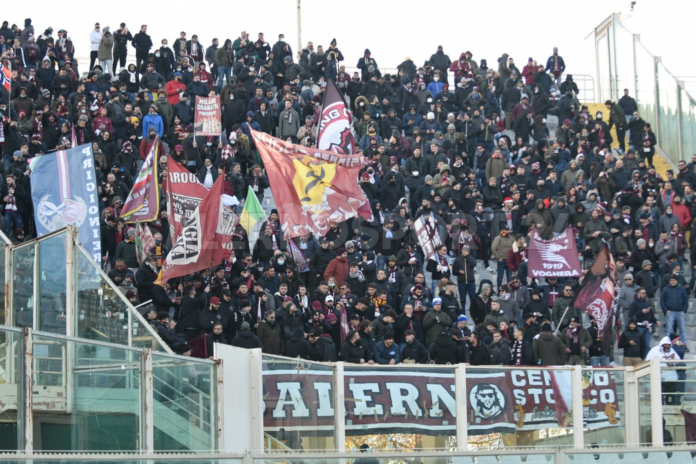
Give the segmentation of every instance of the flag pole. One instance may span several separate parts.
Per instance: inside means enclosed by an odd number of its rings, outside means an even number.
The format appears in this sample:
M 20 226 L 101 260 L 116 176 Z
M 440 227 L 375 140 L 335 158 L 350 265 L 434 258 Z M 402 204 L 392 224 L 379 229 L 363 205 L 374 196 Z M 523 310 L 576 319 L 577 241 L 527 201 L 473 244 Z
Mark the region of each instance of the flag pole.
M 8 115 L 11 122 L 12 120 L 11 114 L 12 112 L 12 107 L 11 103 L 12 99 L 11 93 L 12 83 L 12 68 L 10 60 L 6 60 L 6 63 L 8 68 L 10 72 L 10 77 L 9 84 L 10 88 L 8 92 Z

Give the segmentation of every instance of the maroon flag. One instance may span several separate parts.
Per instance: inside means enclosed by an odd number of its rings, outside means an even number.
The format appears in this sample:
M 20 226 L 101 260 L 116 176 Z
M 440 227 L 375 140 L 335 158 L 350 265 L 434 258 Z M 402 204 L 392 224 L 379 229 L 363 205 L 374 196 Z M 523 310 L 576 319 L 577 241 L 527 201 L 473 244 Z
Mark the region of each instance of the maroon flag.
M 558 236 L 548 240 L 543 239 L 538 233 L 536 229 L 534 229 L 531 237 L 531 241 L 528 249 L 528 267 L 530 275 L 535 278 L 548 277 L 578 277 L 582 275 L 582 270 L 578 254 L 574 237 L 573 231 L 570 227 Z
M 352 116 L 345 103 L 342 94 L 330 78 L 327 83 L 326 91 L 320 119 L 318 127 L 317 144 L 318 149 L 346 155 L 355 154 L 355 138 L 353 133 L 351 124 Z
M 165 282 L 173 278 L 185 275 L 220 264 L 229 254 L 229 250 L 223 249 L 223 242 L 229 239 L 236 225 L 236 216 L 224 206 L 222 197 L 224 176 L 220 176 L 211 189 L 199 204 L 184 225 L 177 239 L 162 266 L 162 281 Z
M 207 348 L 207 337 L 210 335 L 204 334 L 188 341 L 188 343 L 191 348 L 191 357 L 206 359 L 209 357 L 209 354 Z M 211 352 L 210 356 L 213 356 Z
M 606 354 L 610 351 L 613 328 L 616 311 L 616 298 L 618 294 L 616 267 L 608 246 L 604 245 L 599 252 L 595 260 L 585 275 L 582 283 L 571 303 L 571 307 L 580 308 L 586 312 L 597 321 L 598 330 L 602 335 L 603 346 Z
M 684 418 L 685 427 L 686 443 L 688 445 L 692 445 L 696 444 L 696 414 L 687 411 L 683 409 L 680 410 Z M 674 443 L 665 443 L 665 445 L 670 445 Z

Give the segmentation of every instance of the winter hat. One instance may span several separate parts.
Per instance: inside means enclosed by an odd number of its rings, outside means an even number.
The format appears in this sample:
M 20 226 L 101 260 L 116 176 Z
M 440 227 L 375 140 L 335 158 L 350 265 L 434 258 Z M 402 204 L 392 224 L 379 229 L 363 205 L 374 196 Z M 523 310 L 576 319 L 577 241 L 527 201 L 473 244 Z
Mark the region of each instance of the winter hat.
M 347 252 L 347 250 L 343 247 L 339 247 L 337 250 L 337 254 L 338 256 L 342 255 L 342 254 Z
M 437 298 L 434 298 L 432 303 L 433 305 L 433 306 L 437 304 L 442 304 L 442 299 L 439 297 L 435 297 Z
M 601 212 L 603 212 L 607 210 L 607 202 L 599 202 L 597 206 L 597 210 Z
M 433 179 L 434 178 L 430 175 L 426 175 L 424 179 L 425 182 L 432 181 Z
M 128 290 L 125 295 L 127 299 L 134 298 L 136 296 L 135 294 L 132 290 Z
M 428 120 L 435 119 L 435 116 L 433 112 L 428 112 L 427 114 L 427 118 Z
M 327 315 L 326 320 L 329 322 L 337 321 L 338 320 L 336 314 L 332 312 L 331 312 Z
M 212 297 L 210 301 L 211 304 L 219 304 L 221 303 L 219 298 L 217 297 Z
M 513 203 L 513 199 L 509 197 L 506 197 L 503 202 L 503 204 L 509 203 Z
M 321 311 L 323 309 L 322 306 L 321 302 L 317 301 L 314 301 L 312 304 L 312 308 L 315 310 Z
M 641 238 L 642 239 L 638 239 L 636 243 L 637 245 L 638 246 L 647 244 L 645 240 Z
M 545 332 L 548 331 L 552 331 L 552 329 L 551 324 L 547 322 L 542 325 L 541 330 Z
M 624 280 L 629 279 L 633 280 L 634 277 L 633 276 L 631 273 L 629 273 L 624 276 Z
M 241 329 L 242 331 L 246 330 L 250 330 L 250 324 L 247 322 L 243 322 L 241 325 Z
M 466 315 L 462 314 L 457 318 L 457 322 L 467 322 L 467 318 Z
M 650 266 L 652 266 L 652 262 L 649 260 L 644 260 L 641 267 Z

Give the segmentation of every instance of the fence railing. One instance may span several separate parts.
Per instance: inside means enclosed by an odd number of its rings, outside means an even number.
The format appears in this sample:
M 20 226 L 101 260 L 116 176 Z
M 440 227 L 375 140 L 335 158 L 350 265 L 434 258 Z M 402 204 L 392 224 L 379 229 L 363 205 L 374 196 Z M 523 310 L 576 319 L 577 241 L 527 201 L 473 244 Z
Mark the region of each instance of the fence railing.
M 218 449 L 220 430 L 216 427 L 221 398 L 216 384 L 221 363 L 213 361 L 154 352 L 149 348 L 135 348 L 25 329 L 0 326 L 0 421 L 14 426 L 17 451 L 122 452 L 146 452 L 163 451 L 212 452 Z
M 0 264 L 0 280 L 5 283 L 0 289 L 8 291 L 0 301 L 0 313 L 5 325 L 30 328 L 47 332 L 136 347 L 149 348 L 160 352 L 173 353 L 125 296 L 125 287 L 119 287 L 115 285 L 77 240 L 77 229 L 71 226 L 14 247 L 0 231 Z
M 692 83 L 674 76 L 663 64 L 660 57 L 652 54 L 642 43 L 639 36 L 629 31 L 621 22 L 620 14 L 615 13 L 595 29 L 595 43 L 599 100 L 617 100 L 622 97 L 625 89 L 636 99 L 639 112 L 644 120 L 650 121 L 660 147 L 670 161 L 675 164 L 682 160 L 690 160 L 692 154 L 696 153 L 696 98 L 688 89 L 693 87 Z

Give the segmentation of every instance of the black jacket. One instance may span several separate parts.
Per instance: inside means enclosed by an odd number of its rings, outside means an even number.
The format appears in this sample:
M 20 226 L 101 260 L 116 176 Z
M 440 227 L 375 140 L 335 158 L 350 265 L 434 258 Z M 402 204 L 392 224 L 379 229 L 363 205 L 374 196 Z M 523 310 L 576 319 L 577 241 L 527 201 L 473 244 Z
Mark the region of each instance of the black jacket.
M 230 345 L 242 348 L 250 349 L 259 348 L 263 348 L 262 343 L 259 338 L 248 330 L 244 330 L 239 332 Z
M 623 357 L 641 358 L 645 348 L 645 341 L 641 333 L 638 329 L 632 330 L 629 328 L 622 333 L 619 342 L 619 348 L 624 349 Z M 630 344 L 631 341 L 635 342 L 635 346 Z
M 416 339 L 411 343 L 407 343 L 402 347 L 401 355 L 402 361 L 411 360 L 415 360 L 417 364 L 428 364 L 429 357 L 425 346 Z
M 138 295 L 141 302 L 145 302 L 152 299 L 152 288 L 157 277 L 154 271 L 143 261 L 140 266 L 135 275 L 136 282 L 136 286 L 138 290 Z
M 460 362 L 459 357 L 459 347 L 449 335 L 445 334 L 441 334 L 434 344 L 430 353 L 431 359 L 435 361 L 435 364 L 441 365 L 448 364 L 456 364 Z
M 314 345 L 315 351 L 315 355 L 314 360 L 322 362 L 334 362 L 338 361 L 338 353 L 335 345 L 332 338 L 329 336 L 320 336 Z
M 361 338 L 355 345 L 347 340 L 344 341 L 341 347 L 341 358 L 346 362 L 359 364 L 362 358 L 366 362 L 372 359 L 371 354 L 365 347 Z
M 307 360 L 311 359 L 314 351 L 312 346 L 304 337 L 304 332 L 302 328 L 295 328 L 290 338 L 285 343 L 285 356 L 292 358 L 299 358 Z
M 488 351 L 484 345 L 480 340 L 476 347 L 470 347 L 470 364 L 474 366 L 489 365 L 489 355 Z
M 321 248 L 314 251 L 310 260 L 310 264 L 311 272 L 316 275 L 322 275 L 321 279 L 323 280 L 323 276 L 329 264 L 337 255 L 335 251 L 328 248 L 324 249 Z

